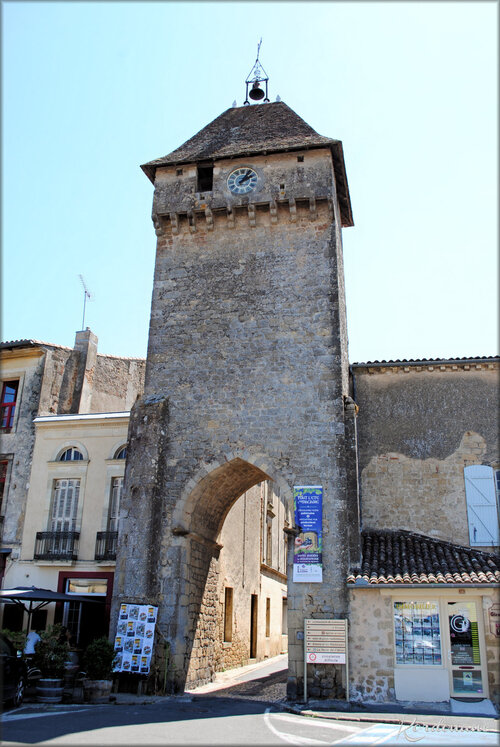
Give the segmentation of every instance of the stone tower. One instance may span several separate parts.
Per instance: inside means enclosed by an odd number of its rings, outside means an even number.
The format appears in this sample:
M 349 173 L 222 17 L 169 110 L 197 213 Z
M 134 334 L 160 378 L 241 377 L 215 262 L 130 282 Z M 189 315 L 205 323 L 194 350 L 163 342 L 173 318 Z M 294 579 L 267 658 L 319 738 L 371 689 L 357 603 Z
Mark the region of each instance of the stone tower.
M 353 225 L 341 142 L 319 135 L 283 102 L 230 108 L 178 149 L 141 167 L 155 186 L 152 217 L 158 238 L 144 394 L 132 411 L 114 606 L 123 601 L 158 603 L 160 638 L 171 645 L 167 676 L 173 689 L 210 680 L 214 672 L 214 593 L 220 530 L 231 505 L 253 485 L 270 478 L 283 501 L 292 502 L 293 485 L 323 485 L 323 583 L 291 583 L 292 536 L 290 532 L 288 588 L 289 695 L 302 691 L 303 649 L 299 635 L 305 617 L 343 617 L 346 611 L 345 583 L 350 543 L 357 553 L 356 488 L 348 488 L 353 426 L 346 404 L 349 385 L 341 228 Z M 338 694 L 342 686 L 329 667 L 325 676 L 315 672 L 322 695 Z

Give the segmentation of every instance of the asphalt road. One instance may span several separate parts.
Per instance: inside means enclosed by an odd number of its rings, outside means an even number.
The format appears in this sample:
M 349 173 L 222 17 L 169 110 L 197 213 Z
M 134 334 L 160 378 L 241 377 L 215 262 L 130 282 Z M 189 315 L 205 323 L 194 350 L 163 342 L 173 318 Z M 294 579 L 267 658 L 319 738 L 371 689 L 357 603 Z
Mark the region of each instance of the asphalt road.
M 215 696 L 203 696 L 199 698 L 174 698 L 153 704 L 128 706 L 120 705 L 52 707 L 44 711 L 34 704 L 4 714 L 2 739 L 4 747 L 18 747 L 22 745 L 97 745 L 124 747 L 142 745 L 309 745 L 324 746 L 337 744 L 360 745 L 390 744 L 451 745 L 483 745 L 487 747 L 498 744 L 498 735 L 493 733 L 464 732 L 389 724 L 313 718 L 288 713 L 262 702 Z

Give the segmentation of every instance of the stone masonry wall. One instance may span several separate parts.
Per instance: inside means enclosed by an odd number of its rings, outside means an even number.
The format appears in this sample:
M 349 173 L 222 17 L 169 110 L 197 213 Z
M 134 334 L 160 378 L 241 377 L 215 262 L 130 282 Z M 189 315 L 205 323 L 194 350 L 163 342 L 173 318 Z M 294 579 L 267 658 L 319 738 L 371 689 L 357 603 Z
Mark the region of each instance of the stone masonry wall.
M 350 698 L 354 701 L 368 701 L 382 702 L 395 700 L 394 679 L 394 644 L 392 602 L 391 597 L 383 597 L 374 590 L 349 590 L 349 664 Z
M 330 152 L 312 154 L 308 171 L 309 153 L 304 156 L 304 178 L 290 184 L 297 191 L 274 205 L 270 202 L 252 206 L 246 198 L 223 198 L 233 204 L 195 214 L 169 213 L 168 187 L 161 186 L 164 173 L 175 179 L 175 169 L 159 172 L 154 217 L 158 240 L 145 386 L 145 394 L 168 396 L 169 422 L 165 442 L 164 479 L 160 488 L 163 501 L 160 556 L 157 565 L 161 585 L 173 551 L 185 546 L 189 538 L 174 540 L 173 527 L 164 520 L 174 513 L 182 519 L 177 531 L 188 535 L 196 514 L 182 513 L 203 469 L 212 464 L 237 463 L 257 465 L 261 473 L 253 484 L 267 477 L 281 481 L 289 501 L 293 484 L 321 484 L 324 488 L 324 583 L 321 590 L 297 583 L 289 592 L 290 639 L 295 640 L 307 614 L 342 614 L 346 608 L 345 574 L 347 569 L 346 524 L 346 475 L 344 455 L 344 397 L 347 393 L 345 335 L 340 333 L 343 300 L 338 286 L 340 230 L 334 219 L 335 189 Z M 172 642 L 174 664 L 180 667 L 191 644 L 186 641 L 187 618 L 184 607 L 169 603 L 160 610 L 159 624 L 166 635 L 178 631 Z M 294 153 L 255 159 L 268 183 L 278 181 L 287 164 L 298 164 Z M 227 510 L 238 495 L 228 495 L 218 515 L 213 515 L 204 539 L 215 542 Z M 290 689 L 296 688 L 302 676 L 302 647 L 290 654 Z M 184 592 L 190 596 L 188 567 L 179 573 Z M 127 593 L 135 593 L 139 579 L 127 574 Z M 201 495 L 196 510 L 207 510 L 208 493 Z M 220 165 L 221 175 L 235 162 Z M 214 168 L 214 193 L 218 177 Z
M 359 406 L 358 425 L 359 458 L 361 479 L 361 515 L 363 528 L 388 529 L 404 529 L 467 545 L 469 541 L 464 482 L 464 467 L 471 464 L 498 465 L 498 378 L 499 362 L 486 359 L 475 363 L 462 362 L 405 366 L 353 366 L 353 375 L 356 400 Z M 439 511 L 439 522 L 435 522 L 437 507 Z

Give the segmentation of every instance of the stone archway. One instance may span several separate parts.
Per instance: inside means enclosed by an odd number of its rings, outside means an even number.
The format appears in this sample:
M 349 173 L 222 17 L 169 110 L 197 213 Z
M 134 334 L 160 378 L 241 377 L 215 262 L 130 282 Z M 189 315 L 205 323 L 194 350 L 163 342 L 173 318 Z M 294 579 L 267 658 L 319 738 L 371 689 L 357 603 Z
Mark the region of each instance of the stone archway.
M 280 486 L 280 498 L 290 510 L 291 492 L 280 476 L 269 468 L 269 462 L 263 457 L 252 457 L 253 464 L 234 454 L 232 459 L 221 464 L 215 462 L 200 469 L 196 476 L 190 480 L 174 514 L 172 531 L 174 544 L 182 547 L 186 576 L 182 584 L 184 592 L 178 611 L 179 626 L 184 631 L 183 656 L 182 662 L 179 649 L 176 653 L 177 674 L 175 679 L 180 683 L 184 676 L 186 687 L 211 681 L 220 664 L 220 631 L 217 626 L 219 562 L 222 546 L 218 541 L 226 518 L 236 501 L 251 488 L 259 483 L 269 480 Z M 254 526 L 248 529 L 253 532 L 253 539 L 259 543 L 261 529 Z M 260 569 L 260 543 L 256 548 L 255 561 Z M 234 562 L 241 562 L 241 557 L 230 559 Z M 266 473 L 259 465 L 266 466 Z M 185 675 L 178 671 L 179 666 Z

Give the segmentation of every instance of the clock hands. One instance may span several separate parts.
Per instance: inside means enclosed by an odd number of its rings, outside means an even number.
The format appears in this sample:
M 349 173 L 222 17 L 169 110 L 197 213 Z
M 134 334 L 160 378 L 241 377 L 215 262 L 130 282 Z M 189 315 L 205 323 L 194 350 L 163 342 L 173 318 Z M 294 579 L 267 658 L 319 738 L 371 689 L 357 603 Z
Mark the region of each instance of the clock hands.
M 251 169 L 250 171 L 249 169 L 244 176 L 239 180 L 239 184 L 241 184 L 246 181 L 251 177 L 252 173 Z

